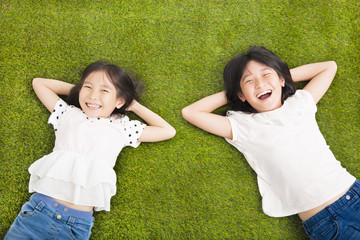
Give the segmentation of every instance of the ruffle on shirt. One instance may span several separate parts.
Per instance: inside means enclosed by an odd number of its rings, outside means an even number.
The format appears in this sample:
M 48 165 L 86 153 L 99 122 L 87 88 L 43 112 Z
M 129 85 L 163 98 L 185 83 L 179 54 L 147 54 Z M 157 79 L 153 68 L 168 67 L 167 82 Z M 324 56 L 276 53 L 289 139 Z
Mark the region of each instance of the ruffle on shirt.
M 95 211 L 110 210 L 110 199 L 116 192 L 116 175 L 112 167 L 102 161 L 90 156 L 85 156 L 69 151 L 55 151 L 33 163 L 29 168 L 30 175 L 29 192 L 37 192 L 62 200 L 70 202 L 74 204 L 90 206 L 95 206 Z

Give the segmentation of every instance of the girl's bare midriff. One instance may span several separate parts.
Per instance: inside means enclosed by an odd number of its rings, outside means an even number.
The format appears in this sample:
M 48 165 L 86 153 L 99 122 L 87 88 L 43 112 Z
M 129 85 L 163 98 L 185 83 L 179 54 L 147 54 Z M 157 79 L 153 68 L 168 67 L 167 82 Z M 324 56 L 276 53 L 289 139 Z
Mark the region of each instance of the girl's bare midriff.
M 331 199 L 323 204 L 317 207 L 312 209 L 298 214 L 298 215 L 303 222 L 309 219 L 313 216 L 315 215 L 336 201 L 344 195 L 350 188 L 350 187 L 335 197 Z
M 58 199 L 52 198 L 56 201 L 67 207 L 77 210 L 84 211 L 93 211 L 93 207 L 92 206 L 88 206 L 72 204 L 72 203 Z

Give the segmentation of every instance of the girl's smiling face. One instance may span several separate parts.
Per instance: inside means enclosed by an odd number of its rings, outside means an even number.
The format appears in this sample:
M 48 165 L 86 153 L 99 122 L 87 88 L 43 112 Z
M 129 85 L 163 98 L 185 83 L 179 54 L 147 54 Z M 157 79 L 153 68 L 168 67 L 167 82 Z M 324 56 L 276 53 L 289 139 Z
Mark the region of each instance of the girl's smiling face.
M 88 75 L 84 81 L 79 93 L 79 101 L 81 108 L 86 115 L 91 118 L 105 118 L 109 117 L 115 108 L 120 108 L 124 103 L 124 99 L 117 97 L 117 91 L 115 87 L 104 71 L 95 71 Z
M 243 102 L 247 101 L 258 113 L 262 112 L 271 111 L 276 109 L 282 106 L 281 98 L 282 94 L 282 89 L 285 85 L 285 80 L 279 76 L 275 70 L 261 63 L 252 60 L 248 63 L 240 80 L 240 85 L 242 93 L 239 93 L 239 97 Z

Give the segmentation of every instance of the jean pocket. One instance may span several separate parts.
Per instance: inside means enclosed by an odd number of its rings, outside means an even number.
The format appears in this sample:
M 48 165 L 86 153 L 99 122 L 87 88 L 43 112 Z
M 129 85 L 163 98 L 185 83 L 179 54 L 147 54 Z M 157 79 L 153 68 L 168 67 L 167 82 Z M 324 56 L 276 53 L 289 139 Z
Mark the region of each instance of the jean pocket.
M 327 240 L 329 239 L 334 240 L 338 239 L 340 230 L 339 227 L 340 227 L 338 222 L 334 219 L 327 219 L 320 222 L 313 227 L 310 233 L 310 237 L 311 239 L 320 240 L 326 239 Z
M 71 239 L 75 240 L 82 239 L 89 239 L 91 235 L 91 232 L 92 226 L 83 226 L 71 225 L 73 226 L 68 225 L 67 228 L 69 233 L 71 237 Z
M 24 218 L 33 216 L 38 212 L 35 208 L 30 202 L 26 202 L 22 207 L 20 212 L 19 215 Z

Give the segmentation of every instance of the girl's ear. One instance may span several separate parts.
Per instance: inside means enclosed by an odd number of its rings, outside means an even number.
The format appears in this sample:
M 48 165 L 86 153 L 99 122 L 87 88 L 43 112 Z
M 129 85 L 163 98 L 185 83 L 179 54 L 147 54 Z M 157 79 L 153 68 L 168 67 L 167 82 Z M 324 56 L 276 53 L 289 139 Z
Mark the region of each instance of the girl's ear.
M 117 109 L 119 109 L 125 104 L 125 100 L 122 98 L 118 98 L 116 106 Z
M 281 86 L 284 87 L 285 87 L 285 79 L 281 77 L 280 80 Z
M 242 93 L 238 93 L 238 95 L 239 99 L 243 102 L 247 101 L 246 100 Z

